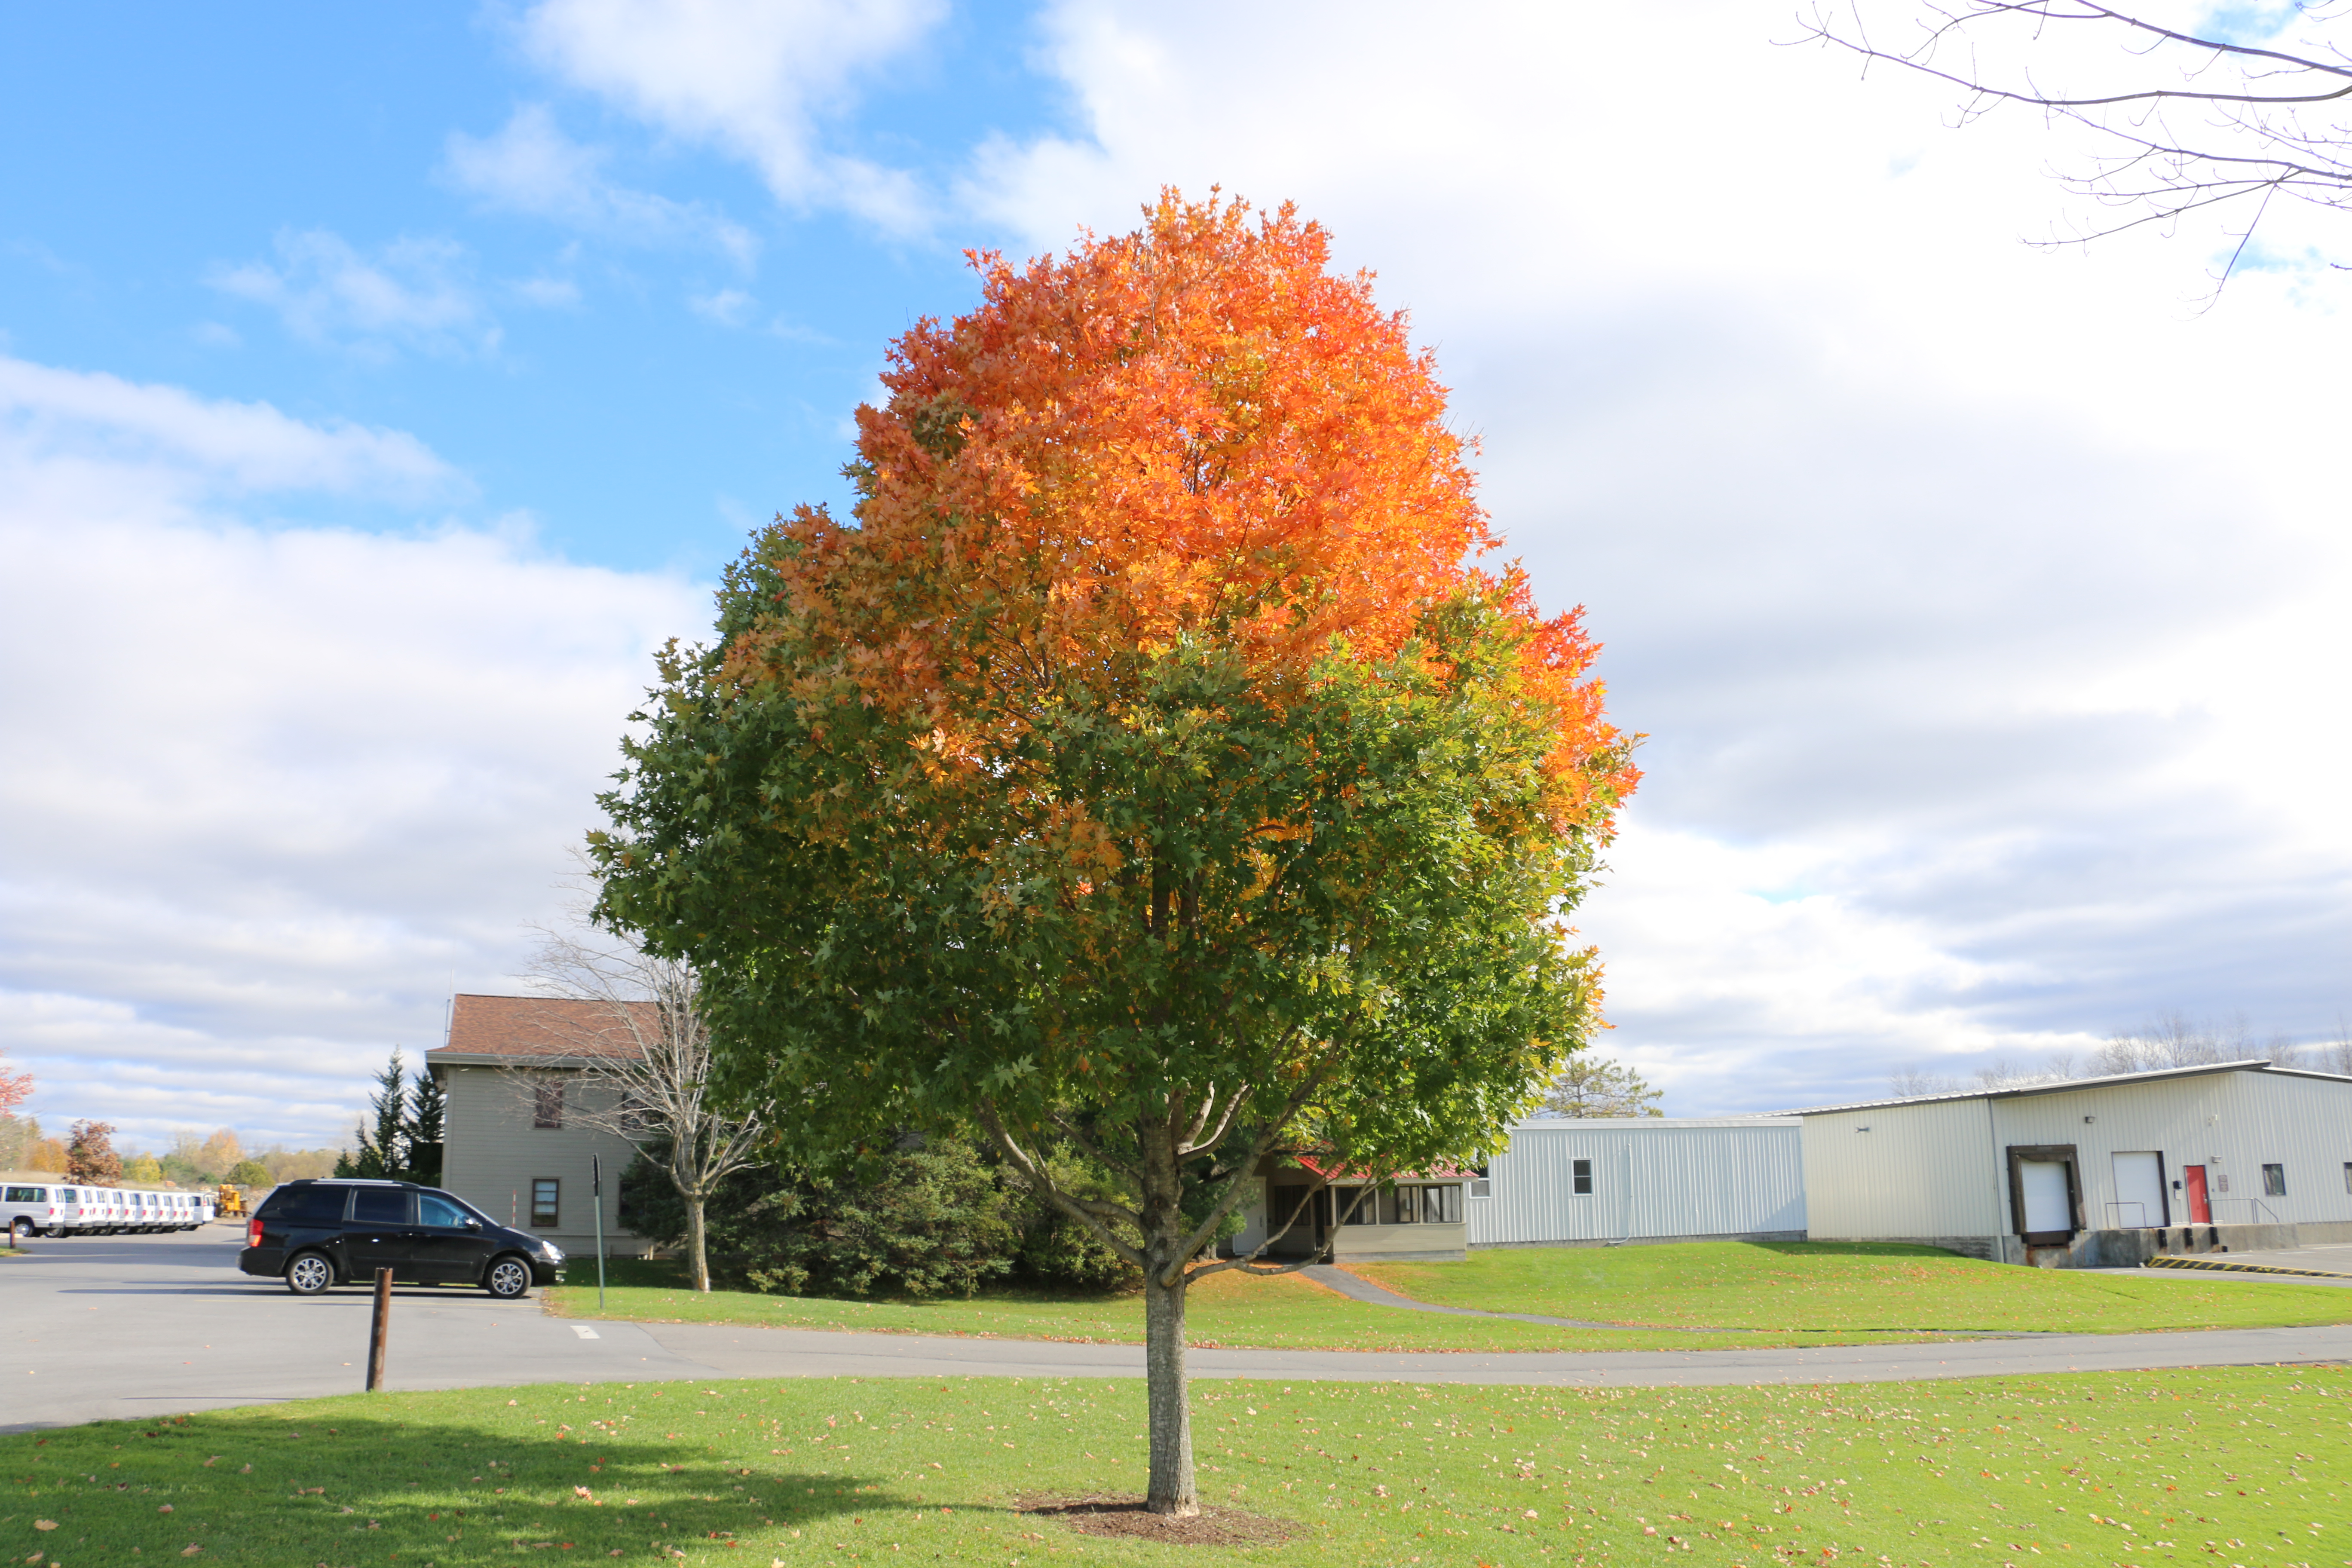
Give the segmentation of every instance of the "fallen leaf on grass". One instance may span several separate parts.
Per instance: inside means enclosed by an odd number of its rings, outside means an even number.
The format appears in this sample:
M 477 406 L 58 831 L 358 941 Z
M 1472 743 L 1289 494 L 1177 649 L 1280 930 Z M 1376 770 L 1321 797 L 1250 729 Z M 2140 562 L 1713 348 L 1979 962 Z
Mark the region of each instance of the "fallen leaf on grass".
M 44 1531 L 53 1531 L 59 1528 L 58 1521 L 47 1520 L 38 1519 L 35 1520 L 35 1529 Z

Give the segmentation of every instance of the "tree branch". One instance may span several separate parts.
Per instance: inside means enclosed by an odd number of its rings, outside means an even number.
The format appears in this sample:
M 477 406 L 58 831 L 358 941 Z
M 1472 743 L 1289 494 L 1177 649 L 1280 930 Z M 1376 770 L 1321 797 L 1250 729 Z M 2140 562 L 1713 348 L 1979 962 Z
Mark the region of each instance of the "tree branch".
M 1138 1269 L 1149 1269 L 1150 1263 L 1141 1251 L 1108 1227 L 1089 1207 L 1104 1208 L 1136 1224 L 1140 1234 L 1140 1221 L 1118 1205 L 1091 1203 L 1066 1193 L 1054 1180 L 1043 1163 L 1009 1133 L 992 1101 L 983 1096 L 974 1102 L 975 1117 L 1031 1189 L 1073 1218 Z

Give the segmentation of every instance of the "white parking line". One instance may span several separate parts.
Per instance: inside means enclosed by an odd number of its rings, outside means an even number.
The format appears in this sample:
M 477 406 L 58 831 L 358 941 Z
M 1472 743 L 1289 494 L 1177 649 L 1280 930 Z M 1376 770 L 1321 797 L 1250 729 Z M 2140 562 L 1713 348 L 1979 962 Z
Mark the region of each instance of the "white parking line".
M 583 1340 L 593 1340 L 601 1338 L 594 1329 L 585 1324 L 571 1324 L 573 1333 Z

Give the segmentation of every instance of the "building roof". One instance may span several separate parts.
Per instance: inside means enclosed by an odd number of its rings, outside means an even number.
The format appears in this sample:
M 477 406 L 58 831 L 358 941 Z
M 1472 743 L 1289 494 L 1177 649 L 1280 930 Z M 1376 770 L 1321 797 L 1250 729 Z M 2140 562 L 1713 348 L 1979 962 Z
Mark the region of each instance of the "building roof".
M 619 1003 L 560 998 L 458 994 L 452 998 L 447 1041 L 426 1054 L 427 1064 L 512 1065 L 534 1059 L 552 1065 L 564 1060 L 635 1057 L 641 1051 L 628 1015 L 634 1013 L 637 1027 L 649 1031 L 656 1026 L 657 1010 L 652 1002 Z
M 1780 1116 L 1800 1117 L 1944 1102 L 2018 1098 L 2082 1091 L 2125 1085 L 2242 1071 L 2262 1071 L 2328 1082 L 2352 1083 L 2352 1078 L 2296 1068 L 2273 1067 L 2267 1058 L 2252 1058 L 2224 1062 L 2155 1069 L 2082 1079 L 2057 1079 L 1990 1089 L 1982 1089 L 1912 1097 L 1900 1097 L 1808 1108 L 1775 1113 Z
M 1606 1118 L 1540 1117 L 1512 1122 L 1511 1132 L 1579 1130 L 1583 1129 L 1606 1130 L 1660 1131 L 1708 1128 L 1770 1128 L 1797 1126 L 1793 1112 L 1739 1116 L 1682 1118 L 1663 1117 Z

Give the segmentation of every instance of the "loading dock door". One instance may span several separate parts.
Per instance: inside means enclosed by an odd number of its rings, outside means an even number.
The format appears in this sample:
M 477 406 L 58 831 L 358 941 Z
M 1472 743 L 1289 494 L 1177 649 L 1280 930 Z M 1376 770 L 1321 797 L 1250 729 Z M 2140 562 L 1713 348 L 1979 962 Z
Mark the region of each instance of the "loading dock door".
M 2020 1170 L 2025 1210 L 2024 1231 L 2030 1235 L 2048 1233 L 2070 1233 L 2074 1229 L 2066 1168 L 2063 1162 L 2021 1161 Z
M 2206 1167 L 2200 1163 L 2183 1166 L 2188 1211 L 2188 1223 L 2194 1225 L 2210 1225 L 2211 1221 L 2208 1194 Z
M 2106 1222 L 2109 1228 L 2156 1228 L 2169 1224 L 2160 1153 L 2152 1152 L 2118 1152 L 2111 1156 L 2116 1198 L 2107 1212 Z

